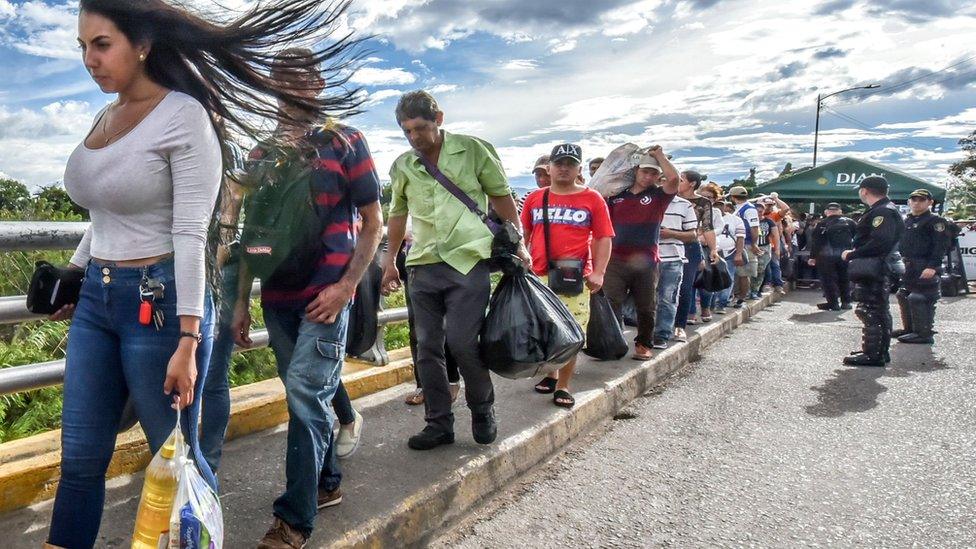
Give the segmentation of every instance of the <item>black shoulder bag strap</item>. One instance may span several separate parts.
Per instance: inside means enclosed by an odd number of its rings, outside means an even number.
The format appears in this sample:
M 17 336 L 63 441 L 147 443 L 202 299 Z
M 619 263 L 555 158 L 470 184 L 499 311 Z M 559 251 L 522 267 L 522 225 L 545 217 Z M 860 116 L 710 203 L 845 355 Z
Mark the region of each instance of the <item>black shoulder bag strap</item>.
M 480 208 L 476 202 L 445 175 L 441 172 L 437 166 L 428 161 L 422 154 L 417 153 L 416 155 L 428 173 L 446 190 L 462 203 L 468 210 L 476 215 L 488 228 L 493 235 L 498 233 L 502 228 L 496 223 Z
M 550 243 L 549 218 L 548 214 L 549 204 L 549 189 L 545 189 L 543 197 L 543 214 L 544 236 L 544 241 L 547 265 L 547 269 L 552 269 L 553 264 L 550 252 Z

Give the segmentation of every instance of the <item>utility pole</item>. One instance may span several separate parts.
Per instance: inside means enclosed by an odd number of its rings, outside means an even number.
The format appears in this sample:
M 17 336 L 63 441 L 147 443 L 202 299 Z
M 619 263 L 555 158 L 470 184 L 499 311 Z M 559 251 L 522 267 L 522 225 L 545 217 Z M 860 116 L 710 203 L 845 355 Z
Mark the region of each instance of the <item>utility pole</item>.
M 824 100 L 828 98 L 845 92 L 863 89 L 870 89 L 881 88 L 880 84 L 869 84 L 871 85 L 853 87 L 845 89 L 825 95 L 818 94 L 817 99 L 815 130 L 814 150 L 813 153 L 813 167 L 817 167 L 818 137 L 819 139 L 819 122 L 821 110 Z

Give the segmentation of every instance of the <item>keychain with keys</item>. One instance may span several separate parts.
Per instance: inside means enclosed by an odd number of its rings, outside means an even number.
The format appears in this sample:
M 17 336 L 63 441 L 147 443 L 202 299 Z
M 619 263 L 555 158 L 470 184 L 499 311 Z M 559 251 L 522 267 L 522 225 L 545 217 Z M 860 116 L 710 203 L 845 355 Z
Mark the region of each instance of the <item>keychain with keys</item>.
M 165 286 L 160 280 L 148 278 L 145 274 L 139 288 L 141 304 L 139 310 L 139 322 L 143 325 L 147 325 L 151 322 L 154 324 L 157 331 L 162 329 L 164 321 L 164 314 L 162 309 L 153 306 L 155 301 L 163 298 Z

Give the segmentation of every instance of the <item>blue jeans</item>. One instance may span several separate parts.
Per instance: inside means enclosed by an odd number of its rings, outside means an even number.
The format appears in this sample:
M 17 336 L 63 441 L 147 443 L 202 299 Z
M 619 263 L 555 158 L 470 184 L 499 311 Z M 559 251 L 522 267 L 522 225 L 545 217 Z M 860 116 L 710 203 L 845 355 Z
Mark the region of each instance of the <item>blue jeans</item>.
M 718 307 L 726 307 L 729 305 L 736 279 L 734 260 L 734 252 L 732 252 L 723 259 L 724 263 L 727 268 L 730 278 L 733 283 L 730 287 L 720 292 L 716 298 Z
M 285 387 L 289 419 L 286 458 L 286 490 L 274 503 L 274 515 L 308 536 L 312 531 L 317 510 L 317 488 L 329 491 L 338 488 L 341 480 L 333 442 L 334 419 L 330 405 L 338 388 L 343 361 L 349 310 L 348 305 L 331 325 L 306 321 L 304 309 L 284 309 L 264 308 L 264 317 L 269 336 L 270 345 L 275 355 L 280 377 Z
M 62 452 L 61 473 L 53 510 L 48 540 L 52 544 L 73 549 L 92 547 L 97 537 L 104 505 L 106 471 L 113 456 L 118 428 L 126 400 L 130 396 L 152 453 L 156 453 L 174 429 L 177 413 L 171 408 L 172 398 L 162 392 L 169 361 L 178 346 L 180 327 L 176 312 L 177 294 L 173 260 L 169 259 L 145 268 L 122 268 L 89 264 L 68 335 L 65 370 L 61 441 Z M 216 482 L 200 451 L 197 430 L 201 399 L 200 394 L 208 365 L 212 342 L 213 318 L 212 306 L 208 295 L 200 330 L 205 336 L 196 353 L 198 375 L 194 402 L 182 415 L 182 426 L 195 461 L 203 477 L 214 487 Z M 165 286 L 164 297 L 154 303 L 165 315 L 163 327 L 158 331 L 151 322 L 147 327 L 138 322 L 139 300 L 138 288 L 144 272 L 150 277 L 160 280 Z
M 679 293 L 681 286 L 685 264 L 678 261 L 660 263 L 657 291 L 658 298 L 656 314 L 654 337 L 666 340 L 673 338 Z
M 694 312 L 695 308 L 694 300 L 695 294 L 694 283 L 696 279 L 703 256 L 702 247 L 698 242 L 684 244 L 685 256 L 687 260 L 683 268 L 683 275 L 680 289 L 677 309 L 674 321 L 675 328 L 685 328 L 687 324 L 687 320 L 690 313 Z
M 214 472 L 218 470 L 230 412 L 230 398 L 228 376 L 234 345 L 234 339 L 230 326 L 235 305 L 237 301 L 237 293 L 239 263 L 235 261 L 222 267 L 222 288 L 220 312 L 208 371 L 202 392 L 203 402 L 200 430 L 200 444 L 203 455 Z
M 777 288 L 784 286 L 781 267 L 779 259 L 775 257 L 772 257 L 766 269 L 765 278 L 765 282 L 771 284 Z

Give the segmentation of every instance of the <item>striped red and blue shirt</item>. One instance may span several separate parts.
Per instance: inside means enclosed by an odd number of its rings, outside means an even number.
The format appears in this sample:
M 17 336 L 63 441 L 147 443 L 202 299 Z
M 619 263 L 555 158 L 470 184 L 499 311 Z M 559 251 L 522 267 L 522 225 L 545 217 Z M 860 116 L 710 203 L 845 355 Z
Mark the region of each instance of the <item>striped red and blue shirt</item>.
M 315 204 L 315 210 L 321 222 L 322 251 L 316 264 L 308 265 L 313 273 L 305 287 L 296 289 L 285 280 L 276 280 L 276 274 L 261 282 L 262 306 L 270 308 L 304 308 L 319 292 L 342 278 L 352 257 L 356 243 L 356 229 L 357 209 L 378 201 L 380 197 L 380 184 L 373 160 L 365 138 L 359 130 L 346 126 L 337 126 L 330 133 L 318 128 L 307 137 L 318 153 L 316 158 L 311 159 L 313 171 L 310 182 Z
M 608 199 L 608 205 L 615 235 L 612 248 L 612 260 L 637 261 L 660 262 L 660 257 L 658 248 L 661 224 L 668 206 L 675 195 L 665 193 L 662 187 L 652 187 L 634 195 L 628 189 Z

